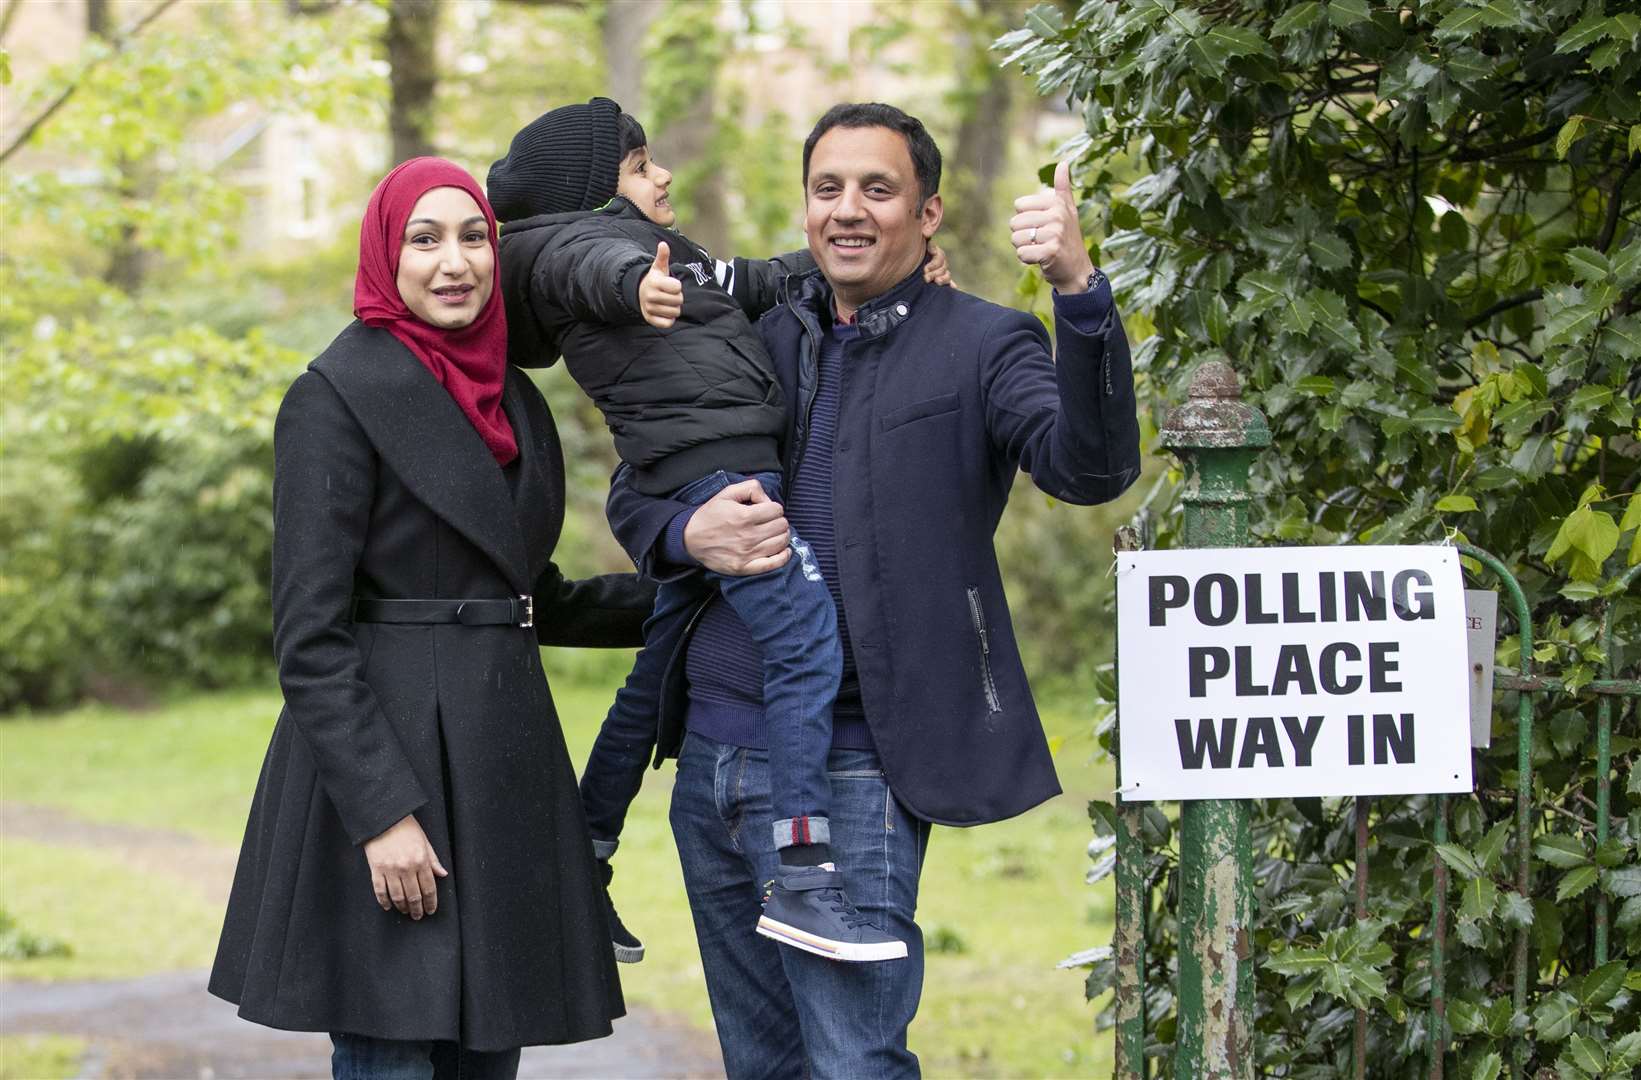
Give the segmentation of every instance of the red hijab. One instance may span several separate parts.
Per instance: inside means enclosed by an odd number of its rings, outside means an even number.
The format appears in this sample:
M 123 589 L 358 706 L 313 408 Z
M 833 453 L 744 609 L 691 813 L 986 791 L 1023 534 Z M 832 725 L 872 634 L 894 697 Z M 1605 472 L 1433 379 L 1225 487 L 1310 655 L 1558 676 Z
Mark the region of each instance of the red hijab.
M 378 184 L 369 201 L 361 226 L 359 261 L 355 285 L 354 315 L 367 325 L 385 328 L 408 348 L 435 377 L 468 418 L 500 465 L 506 465 L 518 456 L 516 439 L 501 404 L 506 372 L 506 320 L 499 282 L 500 265 L 495 215 L 480 186 L 463 168 L 443 159 L 420 156 L 398 165 Z M 404 229 L 415 204 L 427 191 L 448 186 L 468 192 L 486 217 L 497 279 L 485 306 L 471 325 L 453 330 L 440 329 L 418 319 L 402 301 L 396 282 Z

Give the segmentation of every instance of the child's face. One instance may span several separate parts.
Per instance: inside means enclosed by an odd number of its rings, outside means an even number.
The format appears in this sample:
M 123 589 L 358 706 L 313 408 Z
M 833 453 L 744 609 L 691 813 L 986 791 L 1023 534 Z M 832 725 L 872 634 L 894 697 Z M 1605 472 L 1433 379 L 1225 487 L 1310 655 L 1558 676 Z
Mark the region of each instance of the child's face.
M 670 227 L 676 222 L 676 214 L 668 199 L 667 194 L 673 175 L 650 158 L 647 148 L 640 148 L 631 152 L 619 167 L 618 194 L 628 199 L 651 221 L 664 227 Z

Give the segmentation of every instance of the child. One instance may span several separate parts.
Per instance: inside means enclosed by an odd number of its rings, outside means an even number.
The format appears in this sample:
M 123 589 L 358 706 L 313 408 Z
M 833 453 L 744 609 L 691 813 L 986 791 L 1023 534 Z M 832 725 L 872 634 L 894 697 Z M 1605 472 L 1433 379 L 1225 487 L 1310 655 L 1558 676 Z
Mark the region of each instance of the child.
M 814 267 L 806 252 L 770 260 L 719 262 L 671 227 L 677 217 L 667 198 L 672 175 L 650 159 L 641 125 L 607 98 L 549 111 L 519 132 L 488 174 L 489 194 L 504 227 L 500 246 L 513 361 L 539 367 L 563 355 L 570 373 L 600 408 L 639 491 L 699 506 L 730 485 L 752 478 L 763 489 L 751 498 L 782 501 L 781 446 L 786 434 L 786 406 L 751 321 L 774 305 L 781 276 Z M 707 572 L 661 586 L 642 652 L 604 722 L 582 779 L 582 796 L 606 885 L 620 829 L 654 744 L 660 686 L 669 658 L 654 638 L 702 599 L 702 577 L 733 607 L 760 648 L 776 845 L 782 865 L 756 930 L 780 942 L 833 959 L 863 961 L 905 957 L 906 945 L 863 920 L 850 903 L 830 859 L 826 761 L 832 738 L 831 710 L 841 668 L 834 602 L 805 543 L 793 534 L 788 562 L 766 573 L 742 577 Z M 618 960 L 641 960 L 642 949 L 609 908 Z M 943 279 L 944 261 L 937 252 L 927 276 Z

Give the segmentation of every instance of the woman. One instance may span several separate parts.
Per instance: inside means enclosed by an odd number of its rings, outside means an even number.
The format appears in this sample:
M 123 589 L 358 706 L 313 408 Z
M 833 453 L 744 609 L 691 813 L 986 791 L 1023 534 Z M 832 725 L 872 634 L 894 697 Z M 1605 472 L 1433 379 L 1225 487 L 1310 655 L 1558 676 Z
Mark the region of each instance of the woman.
M 336 1077 L 512 1077 L 521 1046 L 603 1037 L 624 1010 L 587 830 L 537 645 L 637 645 L 653 594 L 629 574 L 568 583 L 549 559 L 563 523 L 562 449 L 543 397 L 520 371 L 506 366 L 506 320 L 496 281 L 496 220 L 479 186 L 449 161 L 421 157 L 394 168 L 372 195 L 362 226 L 353 322 L 287 391 L 275 429 L 273 600 L 276 655 L 285 702 L 256 790 L 210 987 L 259 1024 L 332 1033 Z

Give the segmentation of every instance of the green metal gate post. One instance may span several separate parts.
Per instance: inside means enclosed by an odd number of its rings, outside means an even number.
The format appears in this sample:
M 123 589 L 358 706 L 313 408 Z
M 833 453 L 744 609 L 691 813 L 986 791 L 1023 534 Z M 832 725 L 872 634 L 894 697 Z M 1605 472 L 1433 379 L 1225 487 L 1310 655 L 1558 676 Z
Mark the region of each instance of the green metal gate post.
M 1178 1022 L 1174 1071 L 1179 1080 L 1250 1080 L 1254 1074 L 1253 1043 L 1254 1016 L 1252 946 L 1253 907 L 1250 814 L 1245 801 L 1198 800 L 1181 805 Z M 1256 451 L 1271 442 L 1264 414 L 1241 400 L 1240 384 L 1233 370 L 1221 361 L 1207 361 L 1194 371 L 1187 402 L 1172 412 L 1159 440 L 1184 464 L 1184 547 L 1243 547 L 1248 541 L 1249 470 Z
M 1113 937 L 1113 953 L 1116 970 L 1115 994 L 1116 1027 L 1114 1080 L 1147 1080 L 1145 983 L 1146 979 L 1146 933 L 1151 894 L 1142 825 L 1147 803 L 1123 801 L 1116 804 L 1115 923 Z M 1129 525 L 1116 530 L 1114 552 L 1140 550 L 1139 532 Z M 1121 785 L 1120 749 L 1117 755 L 1117 779 Z

